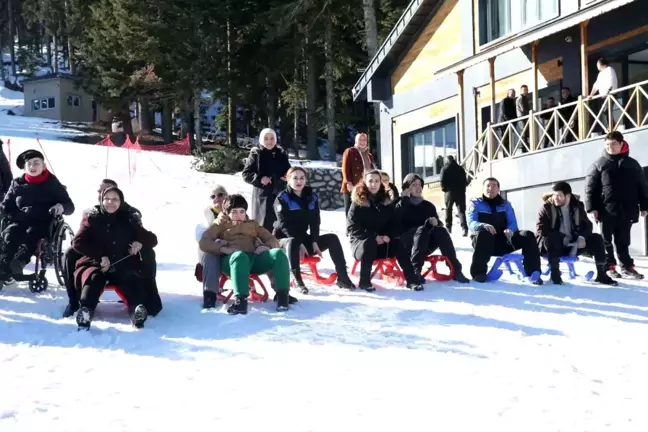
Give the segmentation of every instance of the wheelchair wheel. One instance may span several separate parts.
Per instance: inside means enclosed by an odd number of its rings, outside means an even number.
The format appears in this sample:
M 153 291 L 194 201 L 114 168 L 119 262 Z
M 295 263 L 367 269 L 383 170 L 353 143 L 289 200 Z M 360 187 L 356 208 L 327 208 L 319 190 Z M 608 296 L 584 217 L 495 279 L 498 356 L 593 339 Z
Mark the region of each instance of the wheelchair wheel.
M 44 291 L 47 290 L 48 286 L 48 281 L 46 277 L 39 277 L 37 276 L 34 280 L 30 280 L 29 283 L 29 288 L 32 293 L 39 293 Z
M 74 236 L 74 232 L 68 224 L 63 221 L 57 228 L 53 238 L 54 268 L 58 283 L 62 287 L 66 285 L 65 272 L 65 262 L 64 264 L 65 256 L 64 243 L 67 239 L 71 241 Z

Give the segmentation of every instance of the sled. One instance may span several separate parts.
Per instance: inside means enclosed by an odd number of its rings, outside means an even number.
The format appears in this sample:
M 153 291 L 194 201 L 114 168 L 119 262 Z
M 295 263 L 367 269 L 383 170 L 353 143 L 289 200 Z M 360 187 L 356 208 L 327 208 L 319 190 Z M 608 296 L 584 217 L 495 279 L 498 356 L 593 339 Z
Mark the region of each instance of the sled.
M 112 284 L 107 284 L 102 291 L 100 295 L 101 296 L 106 291 L 113 291 L 118 296 L 120 300 L 119 302 L 123 303 L 127 308 L 128 306 L 128 302 L 127 304 L 126 298 L 119 286 Z
M 424 270 L 421 277 L 428 278 L 429 275 L 433 279 L 439 281 L 448 281 L 452 279 L 455 275 L 455 271 L 454 267 L 447 256 L 441 255 L 429 255 L 424 262 Z M 437 263 L 442 262 L 449 268 L 450 272 L 449 274 L 445 274 L 439 273 L 437 269 Z M 429 268 L 425 269 L 425 263 L 429 264 Z
M 373 265 L 373 270 L 371 274 L 371 279 L 377 276 L 377 279 L 383 280 L 391 284 L 394 284 L 401 287 L 405 282 L 403 273 L 398 264 L 396 258 L 384 258 L 374 260 Z M 356 260 L 352 268 L 352 275 L 355 276 L 361 261 Z
M 518 279 L 523 281 L 527 281 L 532 283 L 537 281 L 541 277 L 541 273 L 538 271 L 533 272 L 531 275 L 527 275 L 524 269 L 523 262 L 523 257 L 521 254 L 511 253 L 512 254 L 507 254 L 497 257 L 491 269 L 487 275 L 487 280 L 493 282 L 499 280 L 505 271 L 500 268 L 504 265 L 506 270 L 512 275 L 517 275 Z M 517 268 L 517 273 L 513 270 L 513 266 Z
M 575 263 L 580 261 L 577 256 L 561 256 L 559 262 L 565 264 L 566 264 L 568 271 L 569 279 L 575 279 L 579 276 L 575 269 Z M 591 281 L 595 275 L 593 271 L 589 271 L 583 278 L 587 281 Z M 550 274 L 551 270 L 548 266 L 547 269 L 543 274 L 545 276 Z
M 332 273 L 327 277 L 322 276 L 318 271 L 317 266 L 321 259 L 317 256 L 307 256 L 300 261 L 300 265 L 309 267 L 307 271 L 301 271 L 302 278 L 305 278 L 313 281 L 319 284 L 328 285 L 332 285 L 336 282 L 337 278 L 337 273 Z
M 249 279 L 249 285 L 250 289 L 249 294 L 249 300 L 253 302 L 267 302 L 269 295 L 265 286 L 257 274 L 252 274 L 251 272 Z M 219 284 L 220 291 L 217 296 L 218 302 L 226 303 L 230 300 L 234 292 L 233 289 L 224 289 L 226 282 L 231 279 L 223 273 L 221 273 Z

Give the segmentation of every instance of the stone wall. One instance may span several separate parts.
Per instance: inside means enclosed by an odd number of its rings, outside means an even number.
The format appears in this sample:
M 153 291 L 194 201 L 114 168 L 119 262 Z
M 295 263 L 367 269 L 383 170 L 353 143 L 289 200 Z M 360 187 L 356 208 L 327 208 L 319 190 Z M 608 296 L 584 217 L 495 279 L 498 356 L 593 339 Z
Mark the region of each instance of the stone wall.
M 317 168 L 312 168 L 306 167 L 308 172 L 308 185 L 312 187 L 314 191 L 319 197 L 320 208 L 323 210 L 336 210 L 344 207 L 343 197 L 340 191 L 342 179 L 341 169 L 332 167 L 328 168 L 321 167 Z

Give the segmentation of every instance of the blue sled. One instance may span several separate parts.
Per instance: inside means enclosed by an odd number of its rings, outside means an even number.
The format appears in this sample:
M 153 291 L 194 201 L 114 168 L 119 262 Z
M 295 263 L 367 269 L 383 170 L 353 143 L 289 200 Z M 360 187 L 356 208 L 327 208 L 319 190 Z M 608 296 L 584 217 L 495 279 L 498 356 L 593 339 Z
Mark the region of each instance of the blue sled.
M 524 257 L 520 254 L 513 254 L 506 254 L 497 258 L 487 276 L 488 281 L 494 282 L 500 279 L 504 273 L 501 267 L 503 263 L 510 275 L 516 274 L 511 264 L 513 263 L 518 270 L 517 274 L 518 280 L 525 281 L 532 283 L 537 281 L 541 276 L 541 271 L 534 271 L 530 276 L 526 274 L 522 261 Z
M 575 270 L 575 263 L 580 261 L 577 256 L 564 256 L 560 258 L 560 263 L 566 264 L 568 269 L 569 279 L 574 279 L 578 277 L 578 275 Z M 584 277 L 585 281 L 591 281 L 594 277 L 595 273 L 592 271 L 588 271 Z M 548 267 L 546 271 L 542 274 L 547 275 L 551 274 L 550 273 L 551 269 Z

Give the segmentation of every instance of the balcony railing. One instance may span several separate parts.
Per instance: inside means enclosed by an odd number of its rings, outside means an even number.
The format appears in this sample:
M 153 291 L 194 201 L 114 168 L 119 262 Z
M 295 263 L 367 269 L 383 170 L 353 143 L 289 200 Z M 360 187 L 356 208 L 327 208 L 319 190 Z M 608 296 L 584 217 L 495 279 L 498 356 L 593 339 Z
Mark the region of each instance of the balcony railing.
M 493 124 L 489 122 L 473 148 L 462 161 L 462 165 L 471 178 L 475 178 L 481 170 L 483 163 L 522 154 L 572 143 L 604 135 L 613 130 L 630 130 L 648 126 L 648 80 L 617 89 L 606 95 L 599 95 L 589 98 L 579 97 L 577 101 L 536 112 L 531 111 L 528 115 L 509 121 Z

